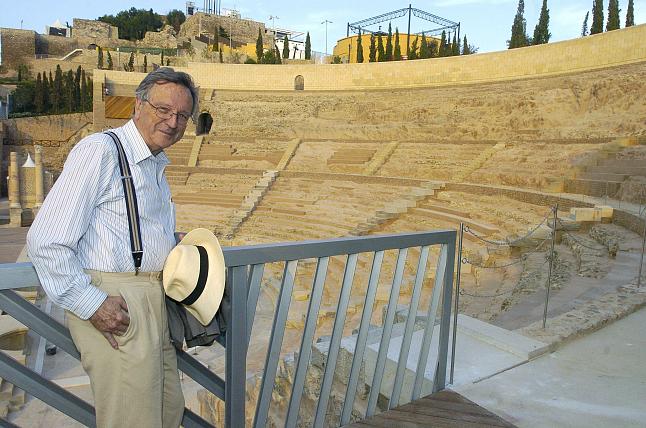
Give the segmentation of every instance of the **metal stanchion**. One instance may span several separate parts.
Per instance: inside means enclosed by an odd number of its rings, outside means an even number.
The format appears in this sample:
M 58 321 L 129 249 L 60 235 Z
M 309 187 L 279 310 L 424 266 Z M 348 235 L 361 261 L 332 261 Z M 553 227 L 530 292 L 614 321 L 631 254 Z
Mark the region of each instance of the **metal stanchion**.
M 454 305 L 454 319 L 453 324 L 452 347 L 451 357 L 450 376 L 450 384 L 453 384 L 454 378 L 454 371 L 455 357 L 458 316 L 458 308 L 460 292 L 461 269 L 462 259 L 462 253 L 464 230 L 464 223 L 460 223 L 460 229 L 458 245 L 458 251 L 456 279 L 456 285 Z
M 556 236 L 558 211 L 558 202 L 553 208 L 554 218 L 553 216 L 552 235 L 551 251 L 549 257 L 549 268 L 547 285 L 545 303 L 542 328 L 545 329 L 548 309 L 549 300 L 551 284 L 551 277 L 553 268 L 554 258 L 554 249 Z

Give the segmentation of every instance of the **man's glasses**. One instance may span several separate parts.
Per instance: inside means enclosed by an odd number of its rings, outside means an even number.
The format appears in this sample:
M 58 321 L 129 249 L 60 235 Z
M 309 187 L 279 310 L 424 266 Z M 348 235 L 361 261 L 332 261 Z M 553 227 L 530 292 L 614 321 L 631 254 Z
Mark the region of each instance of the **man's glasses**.
M 166 120 L 170 119 L 174 116 L 178 117 L 177 118 L 177 122 L 181 124 L 186 124 L 191 117 L 191 116 L 185 113 L 180 112 L 176 113 L 171 110 L 170 108 L 162 106 L 156 106 L 149 101 L 148 99 L 143 100 L 148 103 L 154 110 L 157 117 L 161 119 Z

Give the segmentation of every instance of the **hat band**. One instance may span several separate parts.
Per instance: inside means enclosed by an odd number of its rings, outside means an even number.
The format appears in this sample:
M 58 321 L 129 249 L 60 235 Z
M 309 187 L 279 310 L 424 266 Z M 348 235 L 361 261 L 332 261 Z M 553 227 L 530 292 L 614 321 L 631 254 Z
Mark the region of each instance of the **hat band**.
M 191 305 L 196 302 L 202 293 L 204 291 L 208 276 L 208 270 L 209 265 L 208 258 L 208 254 L 206 250 L 203 246 L 195 246 L 198 250 L 200 258 L 200 267 L 198 279 L 196 286 L 192 292 L 183 300 L 179 303 L 186 305 Z

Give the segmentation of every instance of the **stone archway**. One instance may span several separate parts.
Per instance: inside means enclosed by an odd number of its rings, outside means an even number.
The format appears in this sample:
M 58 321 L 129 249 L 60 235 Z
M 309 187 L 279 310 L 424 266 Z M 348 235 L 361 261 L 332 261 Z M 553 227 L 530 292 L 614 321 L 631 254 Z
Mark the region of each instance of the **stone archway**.
M 304 77 L 301 75 L 297 75 L 295 78 L 294 85 L 294 89 L 297 90 L 304 90 Z
M 213 119 L 209 112 L 204 112 L 199 115 L 197 124 L 196 135 L 200 135 L 209 134 L 210 130 L 213 123 Z

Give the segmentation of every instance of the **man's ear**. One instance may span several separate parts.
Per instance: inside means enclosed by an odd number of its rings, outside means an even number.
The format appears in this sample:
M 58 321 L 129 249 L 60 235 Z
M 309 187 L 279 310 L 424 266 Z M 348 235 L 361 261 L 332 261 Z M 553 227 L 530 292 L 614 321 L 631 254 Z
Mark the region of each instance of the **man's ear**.
M 137 98 L 136 99 L 134 109 L 134 113 L 133 117 L 136 119 L 138 119 L 140 112 L 143 107 L 143 102 L 141 99 Z

